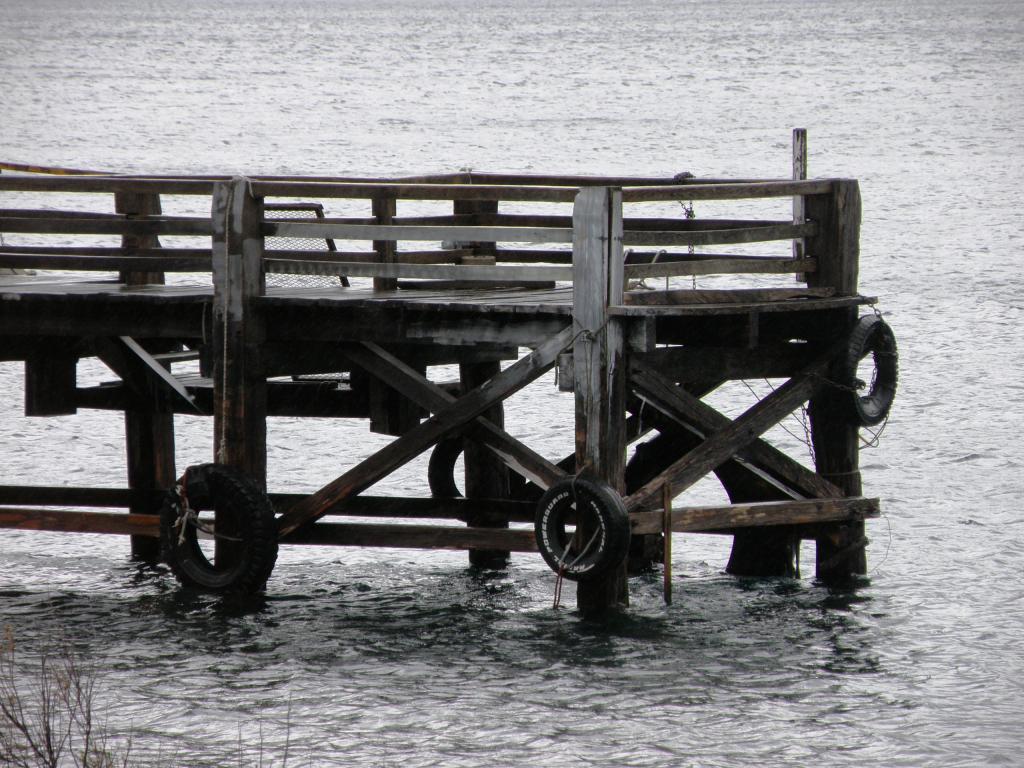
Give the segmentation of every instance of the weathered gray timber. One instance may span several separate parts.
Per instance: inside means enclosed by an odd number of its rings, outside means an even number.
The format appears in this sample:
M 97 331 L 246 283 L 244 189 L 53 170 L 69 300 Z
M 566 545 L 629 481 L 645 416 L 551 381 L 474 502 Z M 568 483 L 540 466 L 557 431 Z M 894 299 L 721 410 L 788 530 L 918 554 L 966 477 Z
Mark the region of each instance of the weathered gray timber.
M 503 568 L 511 553 L 540 552 L 560 578 L 576 579 L 578 610 L 591 618 L 628 604 L 628 568 L 664 566 L 665 599 L 672 599 L 673 532 L 732 535 L 731 574 L 794 575 L 800 540 L 817 541 L 817 577 L 836 582 L 865 573 L 865 520 L 878 514 L 878 500 L 863 498 L 857 459 L 859 385 L 849 367 L 896 350 L 853 338 L 861 306 L 874 301 L 857 293 L 860 194 L 854 180 L 805 180 L 806 138 L 794 137 L 794 179 L 749 180 L 454 173 L 389 179 L 341 177 L 127 177 L 77 171 L 40 177 L 32 167 L 1 164 L 0 211 L 0 268 L 60 269 L 62 274 L 0 274 L 0 360 L 25 362 L 25 415 L 45 417 L 106 408 L 125 413 L 127 481 L 123 488 L 61 488 L 0 485 L 0 528 L 130 535 L 134 557 L 154 560 L 170 525 L 193 525 L 188 515 L 159 517 L 160 508 L 184 509 L 190 492 L 175 462 L 173 413 L 213 416 L 213 450 L 194 461 L 229 465 L 231 499 L 218 506 L 204 481 L 192 492 L 212 506 L 218 541 L 203 587 L 231 591 L 230 574 L 244 567 L 252 547 L 285 544 L 465 549 L 475 567 Z M 314 493 L 261 493 L 283 481 L 267 477 L 267 418 L 271 416 L 357 419 L 394 439 L 380 450 L 352 460 Z M 505 400 L 558 365 L 561 390 L 574 392 L 574 457 L 545 457 L 511 435 Z M 793 219 L 667 216 L 681 202 L 792 198 Z M 764 432 L 808 403 L 816 466 L 806 467 L 763 439 Z M 784 380 L 736 419 L 715 410 L 702 399 L 725 382 L 748 379 Z M 369 496 L 372 486 L 422 453 L 439 452 L 421 496 Z M 686 505 L 686 489 L 711 472 L 719 478 L 732 503 L 714 508 Z M 353 285 L 266 286 L 267 272 L 349 276 Z M 247 540 L 239 498 L 266 509 L 271 539 Z M 99 385 L 80 386 L 75 369 L 83 357 L 102 361 L 116 379 Z M 179 196 L 209 201 L 210 217 L 164 215 L 165 202 Z M 451 213 L 397 216 L 402 201 L 451 201 Z M 108 195 L 114 211 L 69 204 L 79 193 Z M 289 205 L 321 210 L 315 221 L 286 220 Z M 461 451 L 466 474 L 461 493 L 449 475 Z M 702 275 L 730 276 L 715 289 L 690 284 Z M 662 289 L 635 284 L 645 278 L 684 278 Z M 459 381 L 433 380 L 436 365 L 459 371 Z M 339 240 L 338 249 L 310 249 L 307 238 Z M 346 216 L 323 214 L 324 204 L 346 200 Z M 761 243 L 757 252 L 728 253 L 728 246 Z M 191 237 L 186 246 L 162 244 L 164 235 Z M 95 236 L 120 236 L 120 247 L 96 244 Z M 780 282 L 790 272 L 807 285 Z

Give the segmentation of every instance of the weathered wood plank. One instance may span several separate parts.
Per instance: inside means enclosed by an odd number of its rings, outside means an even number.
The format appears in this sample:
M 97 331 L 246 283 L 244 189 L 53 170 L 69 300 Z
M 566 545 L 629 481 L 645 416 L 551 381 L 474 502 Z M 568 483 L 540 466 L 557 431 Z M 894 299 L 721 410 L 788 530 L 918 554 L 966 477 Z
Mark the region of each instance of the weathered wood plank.
M 706 347 L 702 346 L 660 347 L 645 353 L 636 353 L 632 359 L 647 370 L 656 371 L 663 377 L 674 382 L 696 382 L 719 378 L 727 380 L 771 378 L 789 378 L 812 361 L 815 351 L 809 344 L 784 343 L 763 344 L 753 349 L 737 347 Z
M 718 531 L 756 527 L 815 524 L 827 522 L 856 521 L 879 516 L 879 500 L 875 498 L 850 497 L 845 498 L 815 499 L 750 503 L 721 506 L 693 507 L 672 510 L 672 531 L 677 532 L 695 532 Z M 662 528 L 663 510 L 635 512 L 630 515 L 633 535 L 658 533 Z
M 466 550 L 492 550 L 508 552 L 537 552 L 533 530 L 462 527 L 446 527 L 403 524 L 341 523 L 318 523 L 300 529 L 281 540 L 281 544 L 292 544 L 400 548 Z
M 147 270 L 158 272 L 210 272 L 210 257 L 140 256 L 82 256 L 22 253 L 8 251 L 0 253 L 0 268 L 112 272 L 141 272 Z
M 795 272 L 816 272 L 816 265 L 813 259 L 794 260 L 786 257 L 728 258 L 714 259 L 699 259 L 683 261 L 667 261 L 643 264 L 627 264 L 624 268 L 626 280 L 649 278 L 717 274 L 781 274 Z
M 574 331 L 570 326 L 542 344 L 533 352 L 494 377 L 484 385 L 472 391 L 352 468 L 302 502 L 289 509 L 279 521 L 279 535 L 285 536 L 303 525 L 321 517 L 327 508 L 362 491 L 424 451 L 443 437 L 457 430 L 480 415 L 495 403 L 503 400 L 543 374 L 553 366 L 559 353 L 571 343 Z
M 831 181 L 827 180 L 793 181 L 780 180 L 744 183 L 689 184 L 673 186 L 637 188 L 624 190 L 623 198 L 625 203 L 666 201 L 673 200 L 695 201 L 700 200 L 725 200 L 786 197 L 827 193 Z
M 434 240 L 556 243 L 572 243 L 572 230 L 567 228 L 548 228 L 467 226 L 460 227 L 442 226 L 352 225 L 344 224 L 297 222 L 271 222 L 263 223 L 262 229 L 264 236 L 351 240 L 395 240 L 430 241 Z
M 105 214 L 91 217 L 62 218 L 58 217 L 44 218 L 8 216 L 0 217 L 0 230 L 10 233 L 49 234 L 110 235 L 154 236 L 159 235 L 211 236 L 211 225 L 208 219 L 196 217 L 158 217 L 135 220 L 127 218 L 111 218 Z
M 326 274 L 345 274 L 357 277 L 369 277 L 389 279 L 438 279 L 492 282 L 513 282 L 518 283 L 564 281 L 572 279 L 571 267 L 553 266 L 490 266 L 406 263 L 375 263 L 328 261 L 323 260 L 298 263 L 269 258 L 267 262 L 268 271 L 276 272 Z
M 626 231 L 623 236 L 623 245 L 660 246 L 702 246 L 762 242 L 791 239 L 814 235 L 817 226 L 812 222 L 797 225 L 789 223 L 766 226 L 712 230 L 682 231 Z
M 699 304 L 712 304 L 781 301 L 828 297 L 835 293 L 834 289 L 826 287 L 816 288 L 792 288 L 716 289 L 635 290 L 627 292 L 623 298 L 623 304 L 637 306 Z
M 148 514 L 137 515 L 120 513 L 83 512 L 63 510 L 43 510 L 35 508 L 0 507 L 0 527 L 21 530 L 115 534 L 152 537 L 159 537 L 159 518 Z
M 354 183 L 286 181 L 265 181 L 255 180 L 254 193 L 261 196 L 325 199 L 339 198 L 366 199 L 382 196 L 411 200 L 451 200 L 462 199 L 534 202 L 556 202 L 571 203 L 577 191 L 573 188 L 538 186 L 518 186 L 463 184 L 423 184 L 394 182 Z

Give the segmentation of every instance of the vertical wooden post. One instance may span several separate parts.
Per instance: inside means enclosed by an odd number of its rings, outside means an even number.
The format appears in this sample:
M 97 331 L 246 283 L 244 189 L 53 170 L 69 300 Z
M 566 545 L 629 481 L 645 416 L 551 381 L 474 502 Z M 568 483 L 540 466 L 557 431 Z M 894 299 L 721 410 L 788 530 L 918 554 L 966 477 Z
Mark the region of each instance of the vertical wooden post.
M 807 242 L 808 254 L 817 259 L 818 270 L 809 277 L 809 286 L 833 286 L 839 295 L 854 295 L 857 289 L 861 203 L 857 181 L 841 180 L 834 183 L 832 194 L 807 197 L 807 217 L 818 223 L 818 234 Z M 841 401 L 849 396 L 848 392 L 825 385 L 810 402 L 809 411 L 817 472 L 840 487 L 847 496 L 861 495 L 858 425 L 851 422 Z M 816 574 L 819 579 L 833 582 L 844 581 L 854 575 L 866 573 L 864 522 L 823 526 L 821 535 L 817 539 Z M 833 326 L 835 335 L 841 337 L 849 334 L 858 317 L 856 308 L 837 312 Z
M 260 227 L 262 216 L 262 199 L 254 198 L 247 178 L 235 178 L 228 182 L 219 182 L 215 185 L 212 202 L 214 306 L 213 312 L 214 452 L 216 462 L 234 466 L 246 472 L 254 482 L 266 488 L 266 415 L 267 403 L 266 382 L 261 351 L 265 331 L 253 300 L 265 292 L 265 279 L 262 265 L 264 245 Z
M 165 409 L 159 410 L 153 405 L 133 400 L 124 413 L 128 485 L 132 490 L 151 491 L 173 487 L 175 480 L 175 443 L 173 413 Z M 115 210 L 129 219 L 142 219 L 162 214 L 162 208 L 159 195 L 119 192 L 115 196 Z M 159 562 L 159 541 L 155 538 L 132 535 L 131 540 L 131 555 L 133 559 L 151 563 Z M 122 271 L 119 279 L 128 286 L 165 283 L 165 275 L 159 271 Z M 124 251 L 160 248 L 158 236 L 126 234 L 122 236 L 121 246 Z M 136 514 L 159 514 L 159 503 L 154 504 L 151 498 L 155 494 L 144 494 L 131 498 L 129 512 Z
M 576 450 L 577 472 L 604 482 L 621 494 L 624 490 L 625 448 L 625 383 L 624 332 L 620 322 L 609 315 L 608 306 L 622 303 L 623 283 L 622 220 L 622 195 L 620 189 L 604 187 L 583 188 L 577 195 L 573 212 L 574 327 L 578 334 L 573 346 L 574 368 Z M 579 611 L 586 617 L 598 617 L 615 605 L 628 603 L 627 567 L 624 561 L 621 567 L 599 580 L 579 583 L 577 593 Z
M 792 142 L 792 179 L 797 180 L 807 180 L 808 163 L 807 130 L 802 128 L 794 128 Z M 803 224 L 805 215 L 805 208 L 803 196 L 798 195 L 793 197 L 793 224 Z M 805 252 L 805 243 L 801 238 L 793 241 L 792 247 L 793 259 L 802 259 Z
M 372 214 L 378 224 L 383 225 L 392 224 L 397 211 L 397 200 L 393 197 L 375 197 L 372 201 Z M 377 261 L 381 263 L 395 263 L 397 259 L 397 243 L 393 240 L 373 241 L 373 247 L 377 255 Z M 373 290 L 392 290 L 397 288 L 398 283 L 397 278 L 383 277 L 374 277 L 373 282 Z
M 467 438 L 464 442 L 465 493 L 466 499 L 500 499 L 508 497 L 508 470 L 502 461 L 478 442 Z M 463 390 L 468 391 L 482 384 L 500 372 L 500 362 L 495 361 L 476 363 L 460 363 L 460 377 Z M 510 555 L 509 551 L 485 549 L 469 549 L 470 564 L 479 567 L 497 569 L 507 567 Z M 506 515 L 480 514 L 468 520 L 469 526 L 491 528 L 508 528 L 509 522 Z M 481 414 L 497 426 L 504 428 L 503 406 L 499 403 Z

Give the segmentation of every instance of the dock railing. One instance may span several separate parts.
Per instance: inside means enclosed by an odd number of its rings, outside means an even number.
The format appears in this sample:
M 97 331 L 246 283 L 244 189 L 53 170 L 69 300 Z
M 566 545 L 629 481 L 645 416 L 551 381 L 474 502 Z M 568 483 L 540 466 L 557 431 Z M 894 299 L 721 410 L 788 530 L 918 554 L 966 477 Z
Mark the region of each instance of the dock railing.
M 494 174 L 458 174 L 393 181 L 371 180 L 92 176 L 46 176 L 0 173 L 0 196 L 28 201 L 24 207 L 0 207 L 0 268 L 119 273 L 123 282 L 134 285 L 163 282 L 162 273 L 212 273 L 215 244 L 201 248 L 202 238 L 216 239 L 218 228 L 244 227 L 260 252 L 259 273 L 332 274 L 373 279 L 375 290 L 403 287 L 539 286 L 576 281 L 580 258 L 580 193 L 597 188 L 621 189 L 614 202 L 621 225 L 621 258 L 612 259 L 624 287 L 623 306 L 692 303 L 853 294 L 856 290 L 858 201 L 857 182 L 839 179 L 744 181 L 615 177 L 530 177 Z M 666 205 L 762 200 L 774 198 L 802 199 L 805 219 L 713 218 L 665 215 Z M 729 275 L 765 276 L 789 273 L 807 281 L 806 289 L 791 285 L 773 289 L 727 290 L 631 290 L 645 279 Z M 330 216 L 306 220 L 286 219 L 272 208 L 288 201 L 367 205 L 365 216 Z M 210 197 L 211 216 L 164 214 L 161 201 L 183 197 Z M 746 246 L 780 241 L 804 245 L 776 255 L 707 252 L 708 247 Z M 113 196 L 114 211 L 70 209 L 69 199 L 81 194 L 95 208 L 98 194 Z M 282 248 L 278 244 L 311 240 L 344 244 L 337 250 Z M 399 205 L 412 207 L 451 202 L 451 213 L 400 213 Z M 229 210 L 221 200 L 230 188 L 245 190 Z M 95 237 L 106 237 L 109 244 L 94 246 Z M 266 238 L 274 238 L 275 247 L 267 249 Z M 187 243 L 170 245 L 159 238 Z M 243 216 L 244 225 L 229 220 Z

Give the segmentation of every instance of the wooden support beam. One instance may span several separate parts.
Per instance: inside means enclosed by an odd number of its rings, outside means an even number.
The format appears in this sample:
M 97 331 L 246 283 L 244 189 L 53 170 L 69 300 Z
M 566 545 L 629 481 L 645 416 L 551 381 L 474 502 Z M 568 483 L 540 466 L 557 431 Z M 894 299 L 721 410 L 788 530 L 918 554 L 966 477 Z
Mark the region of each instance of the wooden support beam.
M 159 491 L 173 487 L 176 476 L 174 418 L 173 413 L 152 408 L 129 407 L 124 413 L 128 486 L 133 490 L 141 492 L 131 495 L 128 511 L 134 515 L 149 515 L 158 521 L 163 501 Z M 154 564 L 160 561 L 160 549 L 159 542 L 147 534 L 134 534 L 131 539 L 131 553 L 132 559 Z
M 605 483 L 620 494 L 624 493 L 626 392 L 625 337 L 622 321 L 609 315 L 608 306 L 621 304 L 623 292 L 623 257 L 622 190 L 604 187 L 581 189 L 576 199 L 573 216 L 574 326 L 578 331 L 573 345 L 575 406 L 576 456 L 578 473 Z M 578 582 L 577 602 L 580 612 L 586 617 L 599 617 L 615 606 L 629 604 L 625 561 L 599 580 Z
M 857 291 L 861 206 L 859 188 L 856 181 L 841 180 L 833 182 L 830 195 L 819 195 L 806 198 L 806 215 L 819 221 L 819 235 L 807 241 L 807 251 L 819 258 L 820 270 L 809 278 L 809 285 L 834 287 L 840 295 L 855 295 Z M 819 473 L 840 487 L 843 495 L 858 496 L 862 492 L 859 468 L 859 427 L 847 417 L 844 401 L 851 393 L 833 387 L 823 388 L 810 402 L 809 411 L 816 464 Z M 861 521 L 825 527 L 817 540 L 817 558 L 816 571 L 818 578 L 831 582 L 843 582 L 867 572 L 865 527 Z M 856 308 L 844 312 L 832 326 L 835 337 L 846 339 L 857 320 Z M 833 381 L 838 373 L 834 365 L 829 374 Z
M 776 501 L 717 506 L 677 508 L 672 510 L 672 531 L 677 532 L 702 532 L 734 529 L 819 524 L 819 523 L 861 521 L 867 518 L 877 517 L 879 513 L 879 500 L 875 498 L 850 497 L 844 498 Z M 647 534 L 659 532 L 663 525 L 663 510 L 630 513 L 631 526 L 633 534 Z
M 214 294 L 212 337 L 214 396 L 214 461 L 241 469 L 259 486 L 266 488 L 266 430 L 267 394 L 261 347 L 266 333 L 255 300 L 265 292 L 265 279 L 262 268 L 264 242 L 260 229 L 262 214 L 262 198 L 253 197 L 249 180 L 241 177 L 215 184 L 212 202 L 213 239 L 212 243 Z
M 25 358 L 24 412 L 26 416 L 52 416 L 76 414 L 75 392 L 77 384 L 77 369 L 78 355 L 74 341 L 68 339 L 37 337 Z
M 635 356 L 631 363 L 630 384 L 640 398 L 656 410 L 685 428 L 694 429 L 701 434 L 710 435 L 734 426 L 734 422 L 673 383 L 658 372 L 641 363 Z M 766 442 L 756 438 L 776 422 L 772 422 L 725 458 L 735 455 L 790 488 L 801 496 L 830 497 L 842 495 L 839 488 L 806 468 Z M 812 372 L 824 370 L 826 354 L 803 369 L 806 383 L 800 390 L 812 391 L 819 376 Z M 801 400 L 788 411 L 779 414 L 780 419 L 800 404 Z M 798 392 L 787 400 L 792 400 L 799 396 Z
M 347 354 L 350 360 L 382 381 L 386 381 L 403 395 L 434 413 L 441 411 L 456 402 L 456 398 L 380 347 L 371 343 L 347 347 Z M 545 489 L 555 482 L 566 477 L 566 472 L 510 435 L 484 415 L 476 419 L 469 434 L 484 444 L 509 467 L 538 486 Z
M 675 493 L 680 493 L 716 467 L 751 444 L 757 438 L 808 399 L 820 386 L 821 377 L 832 355 L 821 359 L 784 384 L 732 421 L 713 432 L 701 445 L 688 453 L 662 473 L 625 499 L 627 509 L 635 512 L 660 493 L 662 484 L 671 483 Z
M 414 458 L 442 438 L 453 433 L 543 374 L 555 364 L 558 354 L 570 344 L 574 334 L 570 326 L 543 343 L 533 352 L 433 416 L 346 472 L 318 491 L 292 507 L 279 519 L 279 533 L 283 537 L 305 524 L 313 521 L 324 515 L 329 508 L 362 491 Z
M 520 552 L 537 552 L 533 530 L 482 528 L 405 524 L 347 523 L 320 523 L 302 528 L 283 540 L 283 544 L 462 550 L 483 548 Z M 148 538 L 154 541 L 159 537 L 159 519 L 151 515 L 75 511 L 69 510 L 43 510 L 30 508 L 0 507 L 0 528 L 23 530 L 128 535 Z
M 482 551 L 537 552 L 533 530 L 462 527 L 449 527 L 403 524 L 329 523 L 318 523 L 301 528 L 282 540 L 281 544 L 296 544 L 397 548 L 438 549 Z
M 509 498 L 509 481 L 508 470 L 500 459 L 488 450 L 486 445 L 467 435 L 464 440 L 465 497 L 469 499 L 492 498 Z M 482 363 L 460 363 L 460 378 L 463 391 L 468 392 L 485 383 L 500 372 L 501 368 L 498 361 Z M 469 563 L 477 567 L 499 569 L 508 566 L 509 551 L 498 549 L 469 549 Z M 470 519 L 469 526 L 507 530 L 509 523 L 507 516 L 495 511 L 482 513 Z M 504 410 L 500 401 L 483 413 L 480 419 L 504 431 Z
M 808 343 L 774 343 L 763 343 L 753 349 L 738 347 L 688 345 L 682 346 L 664 346 L 644 353 L 631 355 L 631 367 L 635 369 L 640 365 L 647 371 L 657 372 L 669 385 L 673 382 L 696 382 L 712 379 L 734 380 L 739 379 L 789 378 L 812 362 L 816 349 Z

